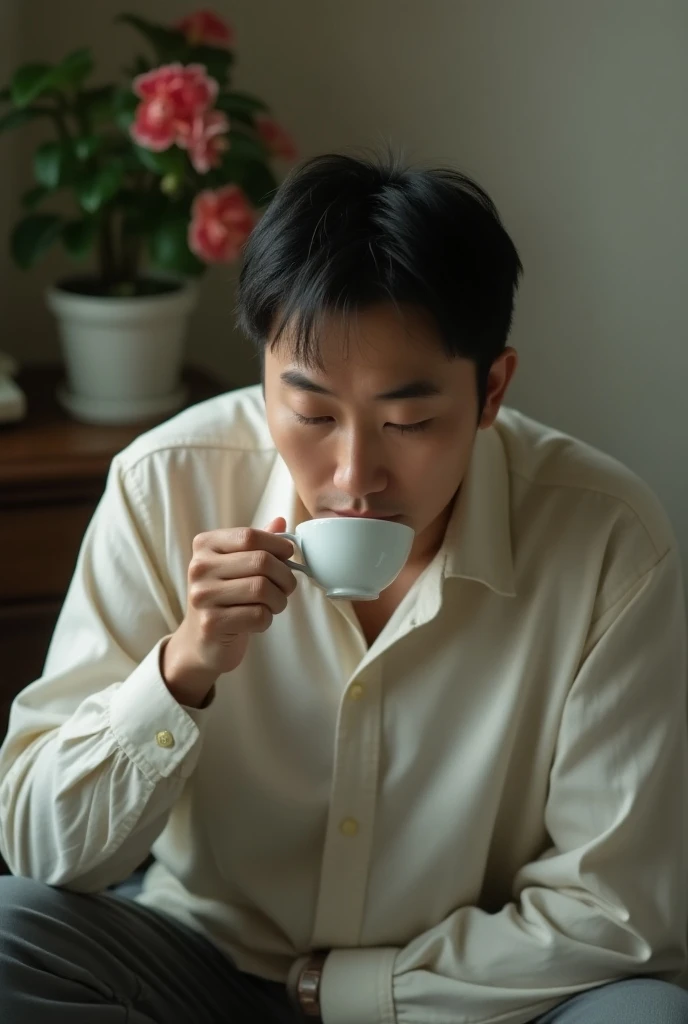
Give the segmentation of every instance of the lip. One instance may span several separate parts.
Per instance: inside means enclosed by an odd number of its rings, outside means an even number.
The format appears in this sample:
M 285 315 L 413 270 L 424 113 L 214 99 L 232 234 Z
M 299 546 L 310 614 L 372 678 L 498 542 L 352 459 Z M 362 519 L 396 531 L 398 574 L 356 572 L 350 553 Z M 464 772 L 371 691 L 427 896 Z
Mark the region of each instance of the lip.
M 339 518 L 366 519 L 370 519 L 394 521 L 401 517 L 395 515 L 389 516 L 383 516 L 373 512 L 362 513 L 350 512 L 339 512 L 331 510 L 327 510 L 333 515 Z

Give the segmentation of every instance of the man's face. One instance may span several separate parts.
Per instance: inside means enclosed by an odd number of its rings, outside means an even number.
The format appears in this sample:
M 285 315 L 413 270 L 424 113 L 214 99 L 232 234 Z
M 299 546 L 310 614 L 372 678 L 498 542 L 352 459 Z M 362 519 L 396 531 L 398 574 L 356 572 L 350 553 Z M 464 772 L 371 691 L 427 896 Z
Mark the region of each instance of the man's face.
M 422 536 L 443 520 L 467 470 L 478 425 L 478 405 L 475 364 L 464 358 L 448 359 L 426 317 L 418 311 L 400 310 L 391 304 L 380 304 L 360 312 L 348 322 L 332 316 L 320 329 L 322 370 L 295 361 L 287 331 L 274 350 L 268 345 L 265 355 L 265 395 L 269 427 L 277 448 L 289 470 L 302 503 L 312 518 L 340 515 L 358 515 L 392 519 L 407 524 Z M 509 350 L 494 363 L 480 427 L 492 424 L 515 366 L 515 352 Z

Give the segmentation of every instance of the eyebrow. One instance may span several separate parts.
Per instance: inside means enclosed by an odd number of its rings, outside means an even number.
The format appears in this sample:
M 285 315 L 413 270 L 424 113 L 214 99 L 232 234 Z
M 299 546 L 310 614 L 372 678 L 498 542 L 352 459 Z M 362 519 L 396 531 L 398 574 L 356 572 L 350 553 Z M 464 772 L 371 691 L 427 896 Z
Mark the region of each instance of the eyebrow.
M 417 379 L 399 387 L 375 396 L 376 401 L 396 401 L 437 396 L 442 394 L 441 388 L 429 380 L 423 379 Z M 295 370 L 290 370 L 282 373 L 280 377 L 281 381 L 288 386 L 300 391 L 330 396 L 335 395 L 332 391 L 318 384 L 302 373 Z

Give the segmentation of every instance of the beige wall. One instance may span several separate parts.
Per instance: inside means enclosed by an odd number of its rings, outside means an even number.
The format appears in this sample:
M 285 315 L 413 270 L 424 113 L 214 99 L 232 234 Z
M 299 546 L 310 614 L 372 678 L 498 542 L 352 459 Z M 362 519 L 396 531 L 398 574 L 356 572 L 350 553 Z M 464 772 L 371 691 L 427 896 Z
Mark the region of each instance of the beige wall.
M 491 191 L 521 251 L 526 270 L 514 334 L 523 362 L 511 399 L 524 410 L 583 437 L 621 457 L 654 485 L 668 508 L 688 558 L 688 418 L 685 396 L 688 365 L 686 318 L 688 210 L 688 3 L 680 0 L 296 0 L 217 0 L 216 7 L 234 20 L 240 39 L 239 83 L 262 94 L 294 132 L 305 156 L 328 149 L 391 142 L 419 161 L 452 163 L 473 174 Z M 86 6 L 79 0 L 0 0 L 3 9 L 13 2 L 22 11 L 21 44 L 24 54 L 47 58 L 92 38 L 110 71 L 122 64 L 131 36 L 110 22 L 122 3 L 105 0 Z M 231 275 L 218 270 L 205 281 L 205 301 L 194 325 L 194 352 L 229 378 L 244 382 L 255 374 L 255 363 L 231 329 Z M 4 276 L 12 346 L 36 359 L 53 351 L 49 321 L 39 306 L 39 277 Z M 131 6 L 144 15 L 171 18 L 188 7 L 177 0 L 140 0 Z M 3 161 L 2 220 L 7 216 L 6 194 L 13 188 L 12 165 Z M 55 260 L 42 279 L 56 272 Z

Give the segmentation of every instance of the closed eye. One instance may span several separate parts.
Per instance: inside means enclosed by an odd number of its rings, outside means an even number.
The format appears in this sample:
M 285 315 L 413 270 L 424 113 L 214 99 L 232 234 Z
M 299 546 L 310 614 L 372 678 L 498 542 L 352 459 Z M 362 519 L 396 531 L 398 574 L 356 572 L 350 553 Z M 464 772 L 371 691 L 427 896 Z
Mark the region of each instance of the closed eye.
M 433 419 L 426 419 L 426 420 L 410 424 L 400 424 L 388 423 L 386 425 L 395 429 L 402 433 L 408 433 L 419 432 L 427 429 L 433 423 Z
M 410 424 L 405 424 L 387 423 L 385 425 L 401 433 L 413 433 L 420 432 L 427 429 L 434 421 L 432 418 Z M 295 419 L 301 424 L 314 426 L 323 425 L 332 421 L 333 417 L 329 416 L 313 417 L 307 417 L 300 414 L 301 413 L 294 412 Z
M 306 417 L 294 411 L 295 418 L 299 423 L 309 425 L 321 425 L 331 421 L 332 417 L 327 416 L 315 417 Z

